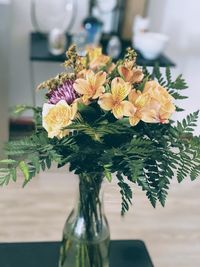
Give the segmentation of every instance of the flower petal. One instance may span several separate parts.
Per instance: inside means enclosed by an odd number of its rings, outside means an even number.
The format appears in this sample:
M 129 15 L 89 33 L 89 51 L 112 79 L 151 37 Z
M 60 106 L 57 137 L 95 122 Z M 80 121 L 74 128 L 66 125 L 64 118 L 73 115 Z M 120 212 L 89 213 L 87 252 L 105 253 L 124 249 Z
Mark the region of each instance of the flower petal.
M 114 116 L 118 119 L 122 119 L 124 115 L 124 108 L 123 103 L 118 103 L 120 104 L 115 104 L 115 105 L 112 110 Z
M 63 128 L 67 126 L 72 123 L 71 122 L 72 116 L 75 116 L 75 105 L 73 108 L 66 103 L 66 101 L 62 100 L 60 102 L 55 105 L 48 104 L 44 104 L 43 109 L 43 118 L 42 116 L 43 122 L 43 126 L 48 133 L 49 138 L 58 137 L 56 138 L 61 138 L 67 135 L 69 131 L 67 130 L 63 130 Z
M 111 93 L 106 93 L 102 95 L 99 99 L 98 103 L 102 109 L 109 111 L 110 110 L 113 108 L 114 104 L 113 98 Z
M 135 106 L 140 109 L 146 106 L 146 104 L 147 106 L 150 100 L 150 98 L 148 94 L 140 94 L 136 100 L 135 101 Z
M 111 85 L 111 91 L 113 96 L 113 100 L 119 102 L 123 101 L 128 95 L 130 93 L 131 89 L 131 84 L 124 81 L 122 78 L 118 77 L 114 79 L 113 78 Z
M 160 121 L 158 114 L 156 111 L 156 110 L 151 109 L 151 110 L 146 109 L 146 110 L 141 112 L 141 120 L 147 123 L 159 123 Z
M 45 117 L 48 113 L 51 108 L 56 107 L 54 106 L 56 105 L 52 104 L 45 103 L 44 105 L 43 103 L 42 117 Z
M 128 116 L 129 117 L 134 115 L 136 111 L 136 107 L 131 103 L 128 101 L 124 101 L 122 102 L 123 110 L 123 114 L 124 116 Z
M 72 104 L 71 109 L 71 114 L 70 119 L 73 120 L 75 118 L 78 108 L 77 102 L 76 102 Z
M 109 62 L 110 58 L 110 57 L 103 54 L 102 53 L 102 48 L 98 47 L 96 48 L 88 48 L 89 63 L 91 69 L 96 69 L 102 66 L 104 66 Z
M 95 81 L 95 87 L 97 87 L 97 88 L 102 86 L 106 81 L 106 75 L 107 77 L 106 72 L 101 72 L 103 71 L 99 72 L 95 75 L 96 80 Z
M 135 105 L 135 103 L 139 96 L 142 94 L 141 91 L 137 91 L 135 89 L 131 90 L 131 91 L 128 96 L 128 100 Z
M 142 71 L 143 70 L 141 70 L 137 68 L 133 68 L 132 71 L 131 80 L 130 82 L 134 83 L 138 83 L 142 81 L 144 77 L 144 75 Z
M 120 75 L 126 82 L 130 82 L 132 77 L 132 72 L 131 70 L 127 68 L 122 65 L 118 67 L 118 71 Z
M 82 95 L 87 93 L 88 91 L 88 84 L 86 80 L 81 78 L 80 78 L 76 80 L 73 86 L 74 86 L 75 91 L 80 94 Z
M 140 120 L 141 119 L 136 116 L 132 116 L 134 117 L 129 117 L 129 121 L 132 126 L 136 126 L 139 122 Z
M 159 83 L 155 81 L 151 80 L 153 81 L 150 81 L 146 82 L 144 88 L 143 93 L 149 92 L 150 91 L 155 88 L 159 86 Z
M 96 99 L 102 95 L 105 91 L 105 89 L 102 85 L 101 87 L 98 87 L 96 91 L 96 92 L 92 98 L 92 99 Z

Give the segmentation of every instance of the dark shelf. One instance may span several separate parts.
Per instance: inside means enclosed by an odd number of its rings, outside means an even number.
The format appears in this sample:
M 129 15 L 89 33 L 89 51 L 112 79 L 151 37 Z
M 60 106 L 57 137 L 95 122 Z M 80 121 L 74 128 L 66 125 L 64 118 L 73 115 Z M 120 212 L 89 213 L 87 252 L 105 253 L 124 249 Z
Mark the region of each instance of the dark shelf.
M 66 58 L 65 54 L 63 54 L 59 56 L 55 56 L 51 54 L 48 50 L 48 46 L 47 37 L 48 36 L 37 33 L 31 33 L 30 36 L 30 60 L 33 61 L 38 61 L 59 62 L 63 62 Z M 161 67 L 165 67 L 167 66 L 174 67 L 175 65 L 171 60 L 164 55 L 160 55 L 156 60 L 147 60 L 137 51 L 138 55 L 137 60 L 137 64 L 141 66 L 153 66 L 157 63 Z M 121 59 L 124 55 L 126 50 L 126 48 L 131 46 L 131 41 L 129 40 L 121 40 L 122 44 L 122 53 L 121 53 L 120 57 Z M 105 51 L 107 46 L 108 40 L 108 38 L 103 38 L 101 42 L 103 49 L 104 53 Z M 71 42 L 71 36 L 67 36 L 69 45 Z
M 6 243 L 0 244 L 0 266 L 3 267 L 57 267 L 58 265 L 59 250 L 60 244 L 59 242 L 37 242 L 33 243 Z M 110 267 L 153 267 L 153 265 L 145 245 L 143 241 L 137 240 L 117 240 L 111 241 L 110 252 Z

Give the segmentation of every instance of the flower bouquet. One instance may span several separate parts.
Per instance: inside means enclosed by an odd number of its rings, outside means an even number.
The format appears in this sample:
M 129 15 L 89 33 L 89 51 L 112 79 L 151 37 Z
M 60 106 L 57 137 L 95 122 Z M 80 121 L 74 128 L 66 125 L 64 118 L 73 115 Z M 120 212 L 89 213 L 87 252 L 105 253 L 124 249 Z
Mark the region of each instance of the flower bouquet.
M 182 109 L 175 105 L 175 100 L 183 99 L 182 91 L 187 88 L 186 84 L 181 75 L 173 80 L 169 68 L 166 68 L 166 74 L 164 78 L 156 65 L 151 74 L 145 68 L 141 68 L 136 65 L 136 53 L 129 48 L 123 59 L 113 63 L 110 58 L 102 53 L 100 48 L 90 49 L 83 58 L 78 55 L 74 46 L 67 51 L 67 59 L 64 63 L 65 71 L 54 78 L 44 82 L 38 86 L 38 90 L 46 89 L 47 93 L 43 108 L 37 107 L 17 106 L 14 113 L 19 114 L 28 109 L 34 111 L 35 129 L 32 135 L 23 139 L 9 142 L 5 148 L 9 159 L 1 160 L 0 179 L 0 185 L 7 185 L 10 180 L 16 181 L 17 169 L 23 173 L 25 186 L 37 173 L 50 167 L 53 161 L 57 163 L 59 168 L 69 164 L 69 170 L 79 176 L 79 196 L 76 207 L 72 211 L 65 225 L 60 253 L 59 267 L 73 266 L 80 267 L 108 267 L 109 229 L 103 209 L 101 194 L 101 186 L 104 178 L 111 182 L 114 173 L 116 176 L 121 196 L 121 211 L 122 215 L 128 210 L 132 200 L 132 188 L 137 186 L 143 189 L 154 208 L 158 200 L 164 206 L 171 180 L 175 175 L 180 183 L 188 175 L 193 181 L 200 175 L 200 138 L 192 134 L 197 121 L 198 112 L 189 115 L 181 122 L 175 123 L 170 116 L 175 112 L 180 112 Z

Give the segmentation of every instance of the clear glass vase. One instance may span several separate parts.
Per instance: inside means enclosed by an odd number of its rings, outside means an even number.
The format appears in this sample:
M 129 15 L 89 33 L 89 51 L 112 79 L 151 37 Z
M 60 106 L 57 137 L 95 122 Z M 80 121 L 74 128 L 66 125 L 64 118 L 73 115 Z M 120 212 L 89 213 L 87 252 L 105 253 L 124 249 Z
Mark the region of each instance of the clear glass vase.
M 109 249 L 110 235 L 108 223 L 104 213 L 103 204 L 103 194 L 101 189 L 102 181 L 102 174 L 91 173 L 93 174 L 83 174 L 79 176 L 79 189 L 78 198 L 75 206 L 68 218 L 64 227 L 63 238 L 61 246 L 59 263 L 59 267 L 109 267 Z

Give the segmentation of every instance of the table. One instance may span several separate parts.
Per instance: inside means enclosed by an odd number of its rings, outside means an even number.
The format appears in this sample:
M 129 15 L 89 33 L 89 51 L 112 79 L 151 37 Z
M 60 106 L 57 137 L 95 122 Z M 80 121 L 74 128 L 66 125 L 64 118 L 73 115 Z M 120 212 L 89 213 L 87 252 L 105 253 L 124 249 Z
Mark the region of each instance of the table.
M 33 243 L 4 243 L 0 244 L 0 267 L 57 267 L 59 252 L 60 242 L 35 242 Z M 143 241 L 139 240 L 112 240 L 110 248 L 110 267 L 153 267 L 153 265 L 145 245 Z
M 33 32 L 31 33 L 30 34 L 30 61 L 41 61 L 58 62 L 62 62 L 66 59 L 65 54 L 63 54 L 59 56 L 55 56 L 51 54 L 48 50 L 48 45 L 47 36 L 43 34 Z M 137 60 L 137 64 L 141 66 L 153 66 L 157 63 L 158 63 L 160 67 L 164 67 L 168 66 L 173 67 L 175 66 L 175 63 L 167 57 L 166 56 L 162 54 L 155 60 L 147 60 L 143 58 L 139 51 L 136 51 L 138 55 Z M 131 47 L 131 40 L 121 40 L 122 46 L 122 50 L 121 54 L 119 58 L 122 58 L 124 55 L 127 47 Z M 106 53 L 106 49 L 109 38 L 105 37 L 101 39 L 101 43 L 103 48 L 103 52 Z M 71 35 L 67 36 L 68 42 L 70 45 L 71 41 Z

